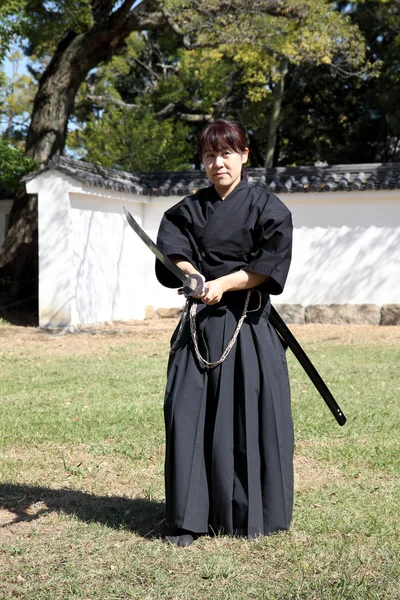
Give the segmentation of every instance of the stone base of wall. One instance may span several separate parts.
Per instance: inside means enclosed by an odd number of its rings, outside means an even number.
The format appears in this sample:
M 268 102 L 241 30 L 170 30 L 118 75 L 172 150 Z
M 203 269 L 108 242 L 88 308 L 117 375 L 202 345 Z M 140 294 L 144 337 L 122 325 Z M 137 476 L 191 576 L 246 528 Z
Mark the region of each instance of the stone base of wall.
M 380 324 L 381 315 L 380 306 L 373 304 L 332 304 L 330 305 L 313 305 L 307 306 L 305 313 L 305 323 L 336 324 L 365 324 L 376 325 Z
M 179 318 L 182 314 L 182 308 L 160 308 L 156 310 L 156 313 L 157 317 L 166 318 Z
M 287 324 L 305 324 L 312 323 L 346 325 L 344 324 L 365 325 L 400 325 L 400 304 L 386 304 L 382 306 L 374 304 L 344 304 L 314 305 L 304 306 L 300 304 L 273 304 L 276 310 Z M 182 313 L 182 308 L 160 308 L 154 311 L 153 307 L 146 307 L 146 318 L 179 318 Z
M 381 318 L 380 325 L 400 325 L 400 304 L 384 304 L 381 309 Z
M 306 307 L 300 304 L 277 304 L 273 303 L 274 307 L 282 318 L 287 324 L 301 324 L 305 323 L 305 315 Z

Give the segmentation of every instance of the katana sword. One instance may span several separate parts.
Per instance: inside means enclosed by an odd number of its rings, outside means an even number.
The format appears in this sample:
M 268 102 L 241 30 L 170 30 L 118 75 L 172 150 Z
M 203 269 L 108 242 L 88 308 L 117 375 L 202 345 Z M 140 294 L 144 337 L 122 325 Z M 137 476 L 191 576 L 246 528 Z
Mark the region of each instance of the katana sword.
M 126 208 L 123 206 L 126 218 L 129 224 L 135 232 L 145 244 L 150 249 L 160 262 L 178 278 L 183 283 L 183 290 L 185 294 L 190 296 L 199 295 L 204 289 L 205 278 L 200 274 L 194 274 L 187 276 L 168 256 L 164 256 L 152 240 L 141 227 Z
M 330 391 L 307 355 L 275 308 L 271 305 L 269 320 L 279 336 L 286 346 L 290 348 L 329 408 L 339 425 L 343 426 L 346 422 L 346 418 Z M 168 256 L 163 255 L 156 245 L 135 220 L 127 209 L 123 206 L 128 223 L 161 263 L 175 275 L 183 284 L 185 294 L 191 296 L 200 294 L 204 288 L 205 278 L 201 275 L 194 274 L 188 277 Z

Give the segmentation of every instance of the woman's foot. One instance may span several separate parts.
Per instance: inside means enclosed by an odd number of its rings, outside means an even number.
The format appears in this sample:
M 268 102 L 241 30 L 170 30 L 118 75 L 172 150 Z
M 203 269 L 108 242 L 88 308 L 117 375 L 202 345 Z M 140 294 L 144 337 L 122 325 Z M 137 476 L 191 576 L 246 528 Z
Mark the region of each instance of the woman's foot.
M 163 542 L 178 546 L 179 547 L 188 547 L 198 538 L 199 534 L 194 533 L 184 529 L 176 528 L 172 535 L 168 535 L 163 538 Z

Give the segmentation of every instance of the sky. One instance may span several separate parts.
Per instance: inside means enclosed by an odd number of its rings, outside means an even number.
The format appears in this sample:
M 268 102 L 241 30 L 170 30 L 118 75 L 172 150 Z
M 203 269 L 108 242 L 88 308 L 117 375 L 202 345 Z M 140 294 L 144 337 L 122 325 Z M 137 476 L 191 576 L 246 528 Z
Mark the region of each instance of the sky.
M 12 73 L 12 65 L 10 61 L 6 58 L 2 66 L 4 71 L 7 76 L 7 77 L 11 77 Z M 27 72 L 26 67 L 28 60 L 24 55 L 20 62 L 19 69 L 20 74 L 26 73 Z M 13 51 L 19 48 L 18 47 L 14 47 L 12 50 Z

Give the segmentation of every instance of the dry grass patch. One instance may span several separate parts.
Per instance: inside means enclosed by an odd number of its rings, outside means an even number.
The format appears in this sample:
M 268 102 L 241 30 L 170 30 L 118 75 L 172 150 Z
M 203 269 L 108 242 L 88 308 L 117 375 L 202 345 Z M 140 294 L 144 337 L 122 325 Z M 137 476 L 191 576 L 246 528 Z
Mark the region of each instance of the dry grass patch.
M 301 343 L 310 343 L 323 342 L 330 345 L 347 344 L 376 344 L 383 345 L 400 344 L 400 326 L 358 325 L 341 325 L 307 324 L 305 325 L 291 325 L 289 326 L 293 333 Z
M 34 327 L 0 326 L 0 333 L 1 353 L 28 353 L 33 354 L 37 351 L 45 355 L 96 355 L 101 354 L 121 345 L 134 344 L 145 346 L 147 352 L 168 344 L 170 338 L 178 322 L 176 319 L 167 318 L 139 321 L 115 322 L 111 324 L 79 328 L 73 333 L 42 330 Z M 336 325 L 306 324 L 304 325 L 290 325 L 290 328 L 301 344 L 322 342 L 330 345 L 347 344 L 395 344 L 400 343 L 400 326 L 387 327 L 368 325 Z
M 317 490 L 322 488 L 325 486 L 338 483 L 344 476 L 340 470 L 331 466 L 328 467 L 322 464 L 315 459 L 307 456 L 296 455 L 294 461 L 295 483 L 295 491 L 298 492 L 310 490 Z
M 61 488 L 80 490 L 85 490 L 92 494 L 137 497 L 156 496 L 158 492 L 162 497 L 162 469 L 164 453 L 164 447 L 156 447 L 150 461 L 139 462 L 115 453 L 99 455 L 92 452 L 90 446 L 56 446 L 49 443 L 40 448 L 11 447 L 5 452 L 0 453 L 7 461 L 18 465 L 18 481 L 27 486 L 40 486 L 42 482 L 46 482 L 46 486 L 53 490 Z M 5 474 L 0 480 L 5 480 Z
M 66 331 L 48 331 L 32 327 L 22 327 L 14 326 L 0 327 L 1 353 L 24 353 L 28 352 L 32 354 L 37 351 L 44 355 L 73 355 L 102 354 L 114 347 L 129 344 L 139 344 L 146 345 L 146 351 L 148 343 L 154 342 L 158 345 L 167 344 L 177 323 L 176 319 L 154 319 L 154 320 L 119 322 L 111 324 L 80 328 L 71 333 Z

